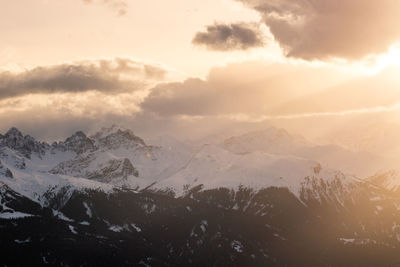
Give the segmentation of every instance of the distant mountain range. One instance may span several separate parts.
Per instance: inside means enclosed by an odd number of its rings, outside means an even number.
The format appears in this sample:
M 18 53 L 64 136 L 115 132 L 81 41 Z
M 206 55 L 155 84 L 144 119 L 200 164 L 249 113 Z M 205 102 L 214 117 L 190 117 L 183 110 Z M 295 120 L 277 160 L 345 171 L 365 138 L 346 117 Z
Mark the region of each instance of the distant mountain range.
M 400 244 L 400 179 L 395 171 L 390 170 L 366 177 L 361 174 L 372 172 L 376 158 L 366 153 L 350 151 L 334 145 L 324 146 L 312 144 L 301 137 L 291 135 L 283 129 L 271 128 L 222 139 L 188 145 L 171 137 L 159 137 L 152 146 L 128 129 L 112 126 L 88 136 L 80 130 L 64 141 L 50 144 L 38 141 L 14 128 L 0 136 L 0 248 L 4 255 L 0 263 L 4 265 L 73 265 L 108 266 L 112 265 L 161 266 L 386 266 L 400 262 L 398 251 Z

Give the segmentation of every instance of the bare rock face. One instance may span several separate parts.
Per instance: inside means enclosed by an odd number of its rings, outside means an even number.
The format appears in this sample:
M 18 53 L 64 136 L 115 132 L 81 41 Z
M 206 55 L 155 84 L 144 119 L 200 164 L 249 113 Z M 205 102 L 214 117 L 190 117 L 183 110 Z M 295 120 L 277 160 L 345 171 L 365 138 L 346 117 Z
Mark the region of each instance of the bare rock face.
M 20 131 L 17 128 L 13 127 L 7 132 L 3 138 L 2 143 L 7 146 L 14 149 L 19 149 L 24 147 L 24 137 Z
M 122 146 L 125 147 L 131 147 L 146 146 L 145 142 L 139 137 L 135 135 L 132 131 L 128 130 L 124 130 L 118 129 L 117 131 L 109 134 L 103 137 L 97 139 L 96 141 L 99 148 L 108 149 L 117 149 Z
M 133 176 L 138 177 L 139 175 L 138 171 L 127 158 L 121 159 L 113 159 L 102 162 L 99 163 L 94 154 L 89 154 L 85 156 L 79 156 L 75 159 L 60 163 L 60 164 L 50 171 L 50 173 L 57 174 L 68 175 L 76 177 L 81 177 L 99 181 L 104 182 L 111 182 L 117 179 L 127 179 L 128 176 Z
M 113 159 L 99 166 L 99 170 L 92 172 L 87 172 L 87 178 L 96 180 L 104 182 L 110 182 L 114 179 L 120 178 L 125 179 L 129 176 L 133 176 L 138 177 L 139 173 L 133 166 L 129 159 L 125 159 L 121 160 Z
M 4 176 L 9 178 L 13 178 L 13 175 L 11 171 L 3 165 L 1 161 L 0 162 L 0 175 L 4 175 Z
M 57 145 L 52 145 L 64 151 L 73 151 L 78 154 L 81 154 L 94 149 L 95 147 L 93 141 L 88 137 L 81 131 L 78 131 L 70 137 L 68 138 L 63 142 L 58 143 Z
M 93 154 L 88 154 L 90 155 L 84 155 L 86 156 L 79 155 L 73 159 L 65 161 L 60 163 L 52 169 L 49 172 L 53 174 L 58 174 L 71 176 L 76 177 L 86 177 L 86 171 L 89 167 L 91 163 L 94 159 Z

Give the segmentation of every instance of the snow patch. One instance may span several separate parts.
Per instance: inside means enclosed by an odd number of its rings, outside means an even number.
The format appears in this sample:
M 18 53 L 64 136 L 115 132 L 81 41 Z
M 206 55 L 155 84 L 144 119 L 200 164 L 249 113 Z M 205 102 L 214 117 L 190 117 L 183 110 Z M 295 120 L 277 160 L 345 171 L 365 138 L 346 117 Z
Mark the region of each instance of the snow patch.
M 84 206 L 86 210 L 86 214 L 90 217 L 88 218 L 92 218 L 92 212 L 89 206 L 86 202 L 83 202 L 83 206 Z
M 142 231 L 141 228 L 140 228 L 135 224 L 131 224 L 131 225 L 137 232 L 141 232 Z
M 16 240 L 18 239 L 14 240 L 14 242 L 19 244 L 28 243 L 32 241 L 30 240 L 32 239 L 28 238 L 25 240 Z
M 241 253 L 243 252 L 243 246 L 241 242 L 236 240 L 235 240 L 231 242 L 231 246 L 236 252 Z
M 355 239 L 353 238 L 341 238 L 338 240 L 340 240 L 345 244 L 354 243 L 355 241 Z
M 53 211 L 53 216 L 57 217 L 62 220 L 69 222 L 73 222 L 74 220 L 69 218 L 66 216 L 61 212 L 57 210 L 54 210 L 53 208 L 52 213 Z
M 108 229 L 114 232 L 122 232 L 124 230 L 123 227 L 116 225 L 111 225 Z
M 70 225 L 68 226 L 70 230 L 72 233 L 77 235 L 79 233 L 74 229 L 76 228 L 72 226 Z
M 5 212 L 0 214 L 0 219 L 17 219 L 29 217 L 33 217 L 35 215 L 19 212 L 15 211 L 13 212 Z

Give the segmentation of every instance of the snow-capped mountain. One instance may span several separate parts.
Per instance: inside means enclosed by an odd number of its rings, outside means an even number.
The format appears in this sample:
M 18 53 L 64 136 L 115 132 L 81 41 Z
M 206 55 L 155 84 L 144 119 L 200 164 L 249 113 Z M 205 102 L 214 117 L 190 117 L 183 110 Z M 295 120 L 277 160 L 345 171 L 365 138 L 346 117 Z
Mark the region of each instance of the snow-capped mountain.
M 395 195 L 399 184 L 396 172 L 390 172 L 365 179 L 350 175 L 338 169 L 327 167 L 317 159 L 327 159 L 334 149 L 317 147 L 300 137 L 291 135 L 284 130 L 272 129 L 231 137 L 220 143 L 187 145 L 169 136 L 146 141 L 128 129 L 112 126 L 88 136 L 80 130 L 65 140 L 51 144 L 40 142 L 14 128 L 0 137 L 0 251 L 6 251 L 2 263 L 9 265 L 73 265 L 108 266 L 112 264 L 122 266 L 314 266 L 322 265 L 335 266 L 349 265 L 362 266 L 376 266 L 376 259 L 383 259 L 370 252 L 378 251 L 387 256 L 381 264 L 389 266 L 400 259 L 392 252 L 399 248 L 400 230 L 399 202 Z M 354 257 L 361 252 L 366 258 Z
M 158 139 L 159 146 L 149 145 L 130 130 L 113 126 L 109 128 L 104 128 L 89 137 L 80 130 L 64 141 L 49 144 L 37 141 L 27 135 L 25 136 L 15 128 L 10 129 L 1 140 L 1 159 L 3 163 L 3 182 L 13 187 L 20 181 L 32 184 L 31 176 L 35 177 L 41 193 L 54 186 L 54 181 L 71 181 L 75 179 L 86 182 L 95 181 L 108 185 L 138 189 L 146 188 L 158 191 L 170 191 L 178 196 L 183 194 L 192 188 L 200 186 L 205 189 L 247 187 L 256 190 L 271 187 L 288 187 L 292 193 L 299 196 L 305 178 L 314 178 L 329 181 L 341 177 L 343 185 L 353 183 L 353 178 L 333 169 L 326 168 L 313 159 L 298 156 L 298 151 L 306 146 L 311 147 L 304 139 L 291 137 L 286 131 L 278 129 L 270 129 L 264 132 L 251 133 L 241 137 L 233 137 L 225 141 L 222 146 L 205 144 L 198 149 L 192 149 L 171 138 Z
M 227 188 L 231 188 L 236 189 L 242 186 L 258 190 L 263 188 L 276 187 L 287 188 L 294 194 L 299 196 L 305 178 L 323 179 L 328 183 L 335 179 L 340 178 L 343 184 L 349 184 L 353 182 L 351 175 L 347 177 L 338 171 L 323 168 L 318 162 L 293 156 L 276 155 L 258 151 L 244 154 L 234 154 L 218 146 L 212 145 L 204 145 L 201 149 L 194 154 L 182 168 L 175 173 L 155 183 L 151 188 L 157 188 L 160 190 L 169 189 L 180 196 L 192 188 L 200 186 L 204 189 Z
M 7 147 L 12 149 L 18 152 L 23 156 L 29 159 L 33 154 L 40 157 L 44 154 L 46 149 L 49 147 L 47 144 L 38 142 L 32 137 L 28 135 L 23 136 L 21 132 L 16 128 L 12 127 L 6 134 L 0 138 L 0 147 Z
M 373 175 L 380 167 L 376 163 L 380 161 L 377 157 L 362 151 L 357 152 L 351 151 L 336 145 L 317 145 L 310 142 L 299 136 L 290 134 L 284 129 L 280 129 L 271 127 L 261 131 L 256 131 L 237 136 L 230 137 L 222 142 L 221 146 L 230 151 L 237 154 L 243 154 L 258 151 L 281 155 L 291 155 L 303 158 L 315 160 L 327 167 L 336 169 L 362 177 Z
M 284 155 L 293 154 L 300 147 L 311 146 L 313 145 L 300 136 L 294 136 L 289 134 L 285 129 L 280 129 L 271 127 L 264 130 L 258 131 L 249 132 L 242 135 L 237 136 L 233 136 L 224 140 L 223 143 L 223 147 L 232 152 L 239 154 L 247 153 L 255 151 L 264 151 L 270 153 Z

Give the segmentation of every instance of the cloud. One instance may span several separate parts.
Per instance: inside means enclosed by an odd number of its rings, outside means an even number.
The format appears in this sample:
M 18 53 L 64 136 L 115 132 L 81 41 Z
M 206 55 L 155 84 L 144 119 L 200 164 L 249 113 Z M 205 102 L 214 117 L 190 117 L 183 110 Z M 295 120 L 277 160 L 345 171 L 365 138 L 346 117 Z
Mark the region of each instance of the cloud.
M 270 108 L 275 107 L 295 98 L 340 79 L 331 72 L 323 68 L 319 69 L 309 68 L 303 65 L 272 64 L 268 65 L 257 62 L 238 63 L 213 69 L 205 79 L 188 79 L 184 82 L 166 83 L 159 84 L 160 80 L 167 81 L 170 73 L 163 79 L 165 75 L 163 69 L 140 63 L 135 63 L 128 60 L 112 60 L 108 61 L 91 61 L 84 63 L 66 64 L 80 70 L 82 66 L 91 71 L 78 72 L 83 82 L 78 86 L 73 86 L 58 79 L 61 75 L 63 81 L 69 77 L 63 66 L 62 72 L 52 71 L 62 65 L 42 67 L 33 75 L 29 71 L 12 75 L 12 82 L 7 83 L 14 89 L 0 95 L 0 133 L 13 126 L 47 140 L 62 139 L 74 131 L 81 129 L 87 131 L 115 123 L 131 127 L 142 136 L 158 135 L 164 133 L 182 134 L 193 137 L 239 122 L 228 117 L 232 114 L 244 113 L 250 117 L 260 116 L 267 113 Z M 109 82 L 99 89 L 91 89 L 99 77 Z M 33 80 L 39 85 L 32 89 Z M 141 90 L 143 83 L 147 90 Z M 0 84 L 5 84 L 5 78 Z M 134 85 L 130 81 L 137 81 Z M 87 83 L 86 78 L 92 81 Z
M 323 90 L 289 101 L 270 110 L 270 114 L 292 117 L 301 116 L 308 114 L 326 116 L 338 114 L 349 115 L 356 112 L 383 112 L 387 107 L 389 112 L 394 106 L 395 109 L 400 101 L 400 90 L 398 90 L 400 83 L 398 76 L 400 70 L 397 66 L 391 68 L 387 68 L 378 74 L 371 76 L 356 78 L 334 86 L 328 86 Z
M 68 64 L 64 64 L 49 66 L 43 66 L 17 73 L 7 72 L 0 72 L 0 100 L 7 98 L 40 93 L 44 94 L 63 93 L 77 93 L 89 91 L 97 91 L 108 94 L 116 94 L 124 92 L 129 92 L 146 88 L 151 82 L 163 80 L 167 72 L 163 68 L 133 61 L 129 59 L 117 58 L 113 60 L 107 60 L 87 61 Z
M 283 63 L 266 65 L 259 62 L 242 62 L 212 69 L 206 79 L 188 79 L 182 82 L 164 83 L 153 86 L 144 92 L 136 89 L 123 91 L 96 90 L 76 91 L 66 90 L 55 93 L 49 93 L 45 90 L 34 94 L 25 94 L 0 100 L 0 132 L 5 132 L 8 128 L 15 126 L 32 135 L 49 141 L 63 139 L 77 130 L 93 131 L 105 125 L 116 123 L 133 129 L 140 136 L 147 137 L 168 134 L 181 136 L 185 139 L 201 137 L 217 131 L 230 132 L 231 127 L 248 130 L 254 126 L 264 126 L 268 124 L 274 124 L 280 127 L 310 132 L 316 135 L 345 121 L 350 121 L 345 127 L 352 127 L 351 119 L 360 118 L 367 121 L 376 116 L 394 116 L 398 121 L 400 94 L 398 87 L 397 68 L 375 76 L 357 78 L 334 68 L 302 63 L 294 64 Z M 151 68 L 147 69 L 141 63 L 137 65 L 117 63 L 112 61 L 86 63 L 111 75 L 120 75 L 119 79 L 133 76 L 140 80 L 144 78 L 158 81 L 160 74 Z
M 205 80 L 197 79 L 188 79 L 183 82 L 161 84 L 150 90 L 149 94 L 140 105 L 144 111 L 166 117 L 179 116 L 214 116 L 234 114 L 263 115 L 267 114 L 273 109 L 297 98 L 311 93 L 316 90 L 332 85 L 343 80 L 346 75 L 323 67 L 317 69 L 306 65 L 276 64 L 267 65 L 252 62 L 234 64 L 224 67 L 213 69 Z
M 238 63 L 223 67 L 213 69 L 205 80 L 197 79 L 188 79 L 183 82 L 162 84 L 155 86 L 139 105 L 143 112 L 153 114 L 163 118 L 180 117 L 223 117 L 243 121 L 252 121 L 294 119 L 317 117 L 350 116 L 355 115 L 392 112 L 399 110 L 400 95 L 398 74 L 399 68 L 389 68 L 376 75 L 367 77 L 350 75 L 328 67 L 313 67 L 308 64 L 277 64 L 265 65 L 253 63 Z
M 103 4 L 107 6 L 116 12 L 117 12 L 118 15 L 121 16 L 125 15 L 127 13 L 128 5 L 125 0 L 83 0 L 83 2 L 87 4 L 98 3 Z
M 243 23 L 227 24 L 229 25 L 215 23 L 214 25 L 207 26 L 206 31 L 204 32 L 198 32 L 192 40 L 193 44 L 199 45 L 203 45 L 212 50 L 245 50 L 251 48 L 260 47 L 264 45 L 265 43 L 262 31 L 260 30 L 259 25 L 251 23 Z
M 286 119 L 288 120 L 305 118 L 320 117 L 330 117 L 343 116 L 363 114 L 386 113 L 400 110 L 400 102 L 392 105 L 385 106 L 381 106 L 369 107 L 357 109 L 352 109 L 340 111 L 320 112 L 300 113 L 296 114 L 278 115 L 271 115 L 261 116 L 257 119 L 258 121 L 269 120 L 281 120 Z
M 386 52 L 390 46 L 400 40 L 400 24 L 398 19 L 400 12 L 400 1 L 390 0 L 315 0 L 237 0 L 256 10 L 262 15 L 263 21 L 267 26 L 288 57 L 302 58 L 307 60 L 336 58 L 359 59 L 371 54 L 378 54 Z

